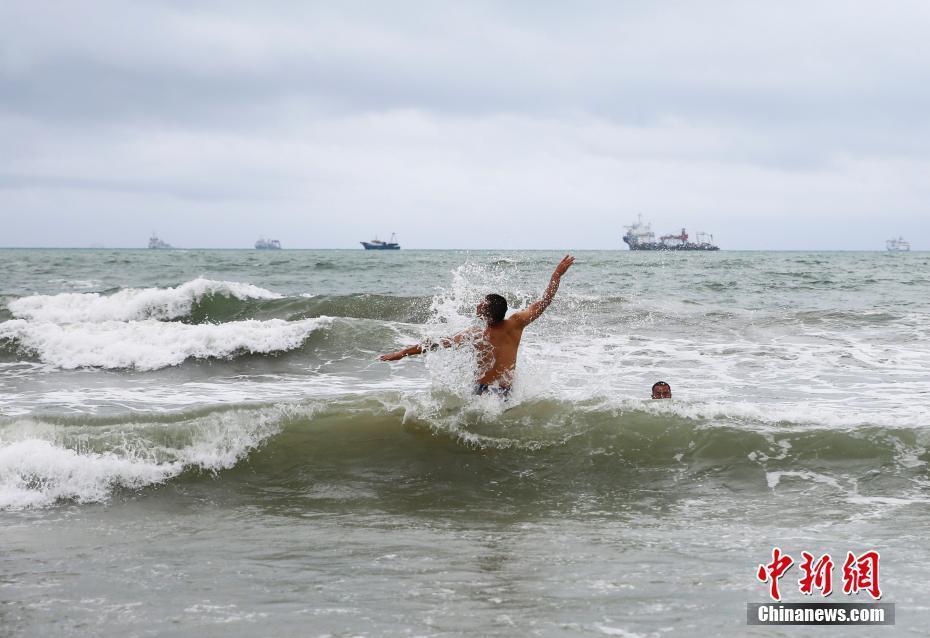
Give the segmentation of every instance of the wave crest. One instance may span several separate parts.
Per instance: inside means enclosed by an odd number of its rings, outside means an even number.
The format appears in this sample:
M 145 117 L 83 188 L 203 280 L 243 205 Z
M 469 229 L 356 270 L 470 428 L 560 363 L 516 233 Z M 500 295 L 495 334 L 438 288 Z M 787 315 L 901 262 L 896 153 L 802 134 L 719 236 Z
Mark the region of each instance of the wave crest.
M 208 297 L 223 297 L 242 300 L 255 299 L 281 299 L 280 295 L 251 284 L 198 278 L 173 288 L 126 288 L 107 296 L 96 293 L 63 293 L 55 295 L 36 295 L 10 301 L 7 306 L 14 317 L 28 320 L 62 324 L 83 322 L 132 321 L 151 319 L 166 321 L 183 318 L 190 315 L 196 303 Z
M 134 423 L 77 425 L 29 420 L 22 420 L 0 427 L 0 510 L 45 507 L 62 500 L 89 503 L 106 501 L 116 489 L 138 489 L 163 483 L 188 471 L 217 471 L 229 469 L 279 431 L 284 421 L 295 408 L 283 406 L 273 408 L 228 410 L 187 417 L 173 423 L 144 422 Z
M 193 305 L 187 318 L 192 323 L 221 322 L 251 318 L 261 319 L 278 318 L 293 320 L 325 316 L 413 323 L 423 323 L 430 317 L 428 297 L 401 297 L 371 294 L 353 294 L 349 295 L 283 297 L 272 299 L 244 299 L 218 295 L 205 296 Z
M 31 354 L 43 361 L 63 369 L 90 367 L 109 369 L 132 369 L 147 371 L 178 365 L 189 359 L 229 359 L 242 354 L 270 354 L 297 349 L 314 331 L 330 326 L 331 318 L 321 317 L 291 322 L 275 319 L 264 321 L 250 320 L 220 324 L 205 324 L 195 325 L 149 319 L 140 321 L 63 324 L 17 320 L 0 323 L 0 343 L 6 351 Z
M 924 478 L 930 455 L 930 438 L 924 428 L 861 427 L 854 429 L 745 427 L 640 410 L 621 411 L 594 404 L 535 400 L 504 409 L 498 402 L 437 397 L 434 406 L 388 394 L 377 399 L 348 397 L 334 401 L 216 409 L 209 411 L 138 416 L 128 423 L 124 416 L 23 419 L 0 424 L 0 508 L 45 507 L 61 500 L 96 502 L 108 499 L 118 489 L 136 490 L 171 480 L 199 480 L 198 473 L 232 470 L 248 457 L 248 475 L 261 484 L 278 481 L 304 493 L 322 476 L 353 482 L 362 474 L 373 491 L 382 487 L 392 493 L 423 481 L 452 481 L 464 494 L 492 478 L 506 489 L 534 489 L 544 493 L 592 486 L 684 490 L 718 478 L 730 488 L 761 491 L 809 490 L 812 480 L 837 491 L 842 498 L 861 498 L 878 474 L 899 496 Z

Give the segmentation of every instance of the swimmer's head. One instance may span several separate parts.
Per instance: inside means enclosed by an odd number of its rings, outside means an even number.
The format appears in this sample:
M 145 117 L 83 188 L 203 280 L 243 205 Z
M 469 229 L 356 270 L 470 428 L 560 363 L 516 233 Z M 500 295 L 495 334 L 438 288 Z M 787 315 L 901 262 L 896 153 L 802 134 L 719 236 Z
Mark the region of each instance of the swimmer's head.
M 668 383 L 663 381 L 659 381 L 652 385 L 652 399 L 666 399 L 672 397 L 671 389 Z
M 508 307 L 506 299 L 502 296 L 497 294 L 488 294 L 478 305 L 476 309 L 477 315 L 485 319 L 490 323 L 494 324 L 503 320 L 506 314 Z

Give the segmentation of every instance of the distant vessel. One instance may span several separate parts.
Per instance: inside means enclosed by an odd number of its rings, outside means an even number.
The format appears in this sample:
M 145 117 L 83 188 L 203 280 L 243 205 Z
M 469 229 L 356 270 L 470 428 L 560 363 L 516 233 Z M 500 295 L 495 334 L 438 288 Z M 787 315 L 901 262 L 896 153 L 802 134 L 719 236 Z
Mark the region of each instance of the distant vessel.
M 157 236 L 154 232 L 149 240 L 148 249 L 171 249 L 174 247 L 157 237 Z
M 262 250 L 281 250 L 281 244 L 279 240 L 275 239 L 267 239 L 261 238 L 255 242 L 255 249 Z
M 899 238 L 895 239 L 893 238 L 886 241 L 886 247 L 888 251 L 897 252 L 909 252 L 911 248 L 910 243 L 899 236 Z
M 366 250 L 400 250 L 400 245 L 395 240 L 396 233 L 392 233 L 390 241 L 387 242 L 379 240 L 376 238 L 368 242 L 360 242 Z
M 716 251 L 720 248 L 713 243 L 713 236 L 701 232 L 696 234 L 695 241 L 689 241 L 689 236 L 685 229 L 681 228 L 681 233 L 677 235 L 662 235 L 657 242 L 655 236 L 649 224 L 643 224 L 640 214 L 637 222 L 625 227 L 627 231 L 622 240 L 633 250 L 661 251 L 666 250 L 704 251 Z

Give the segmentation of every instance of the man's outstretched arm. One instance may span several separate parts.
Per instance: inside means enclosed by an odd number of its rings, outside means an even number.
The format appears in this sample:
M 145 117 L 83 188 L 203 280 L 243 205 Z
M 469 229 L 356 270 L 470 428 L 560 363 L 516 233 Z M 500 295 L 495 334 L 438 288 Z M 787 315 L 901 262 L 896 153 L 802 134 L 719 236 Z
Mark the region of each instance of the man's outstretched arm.
M 443 338 L 437 342 L 429 341 L 423 342 L 395 352 L 386 354 L 380 356 L 378 360 L 385 361 L 396 361 L 408 356 L 417 355 L 429 350 L 435 350 L 441 348 L 446 348 L 458 345 L 467 338 L 471 337 L 476 330 L 472 328 L 461 332 L 451 337 Z
M 541 299 L 531 304 L 525 309 L 513 314 L 512 319 L 525 326 L 536 320 L 545 310 L 551 303 L 558 289 L 561 278 L 574 262 L 575 258 L 570 255 L 566 255 L 556 267 L 551 277 L 548 285 Z

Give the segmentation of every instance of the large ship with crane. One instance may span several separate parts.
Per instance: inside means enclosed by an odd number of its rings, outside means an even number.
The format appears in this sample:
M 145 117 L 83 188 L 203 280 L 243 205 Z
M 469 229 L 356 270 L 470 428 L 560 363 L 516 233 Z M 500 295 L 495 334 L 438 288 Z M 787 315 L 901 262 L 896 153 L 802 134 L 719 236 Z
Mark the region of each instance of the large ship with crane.
M 714 244 L 713 236 L 702 232 L 696 233 L 693 242 L 684 227 L 680 233 L 664 235 L 657 239 L 649 223 L 644 224 L 640 214 L 637 222 L 625 227 L 627 232 L 622 239 L 629 246 L 630 250 L 665 251 L 716 251 L 720 248 Z

